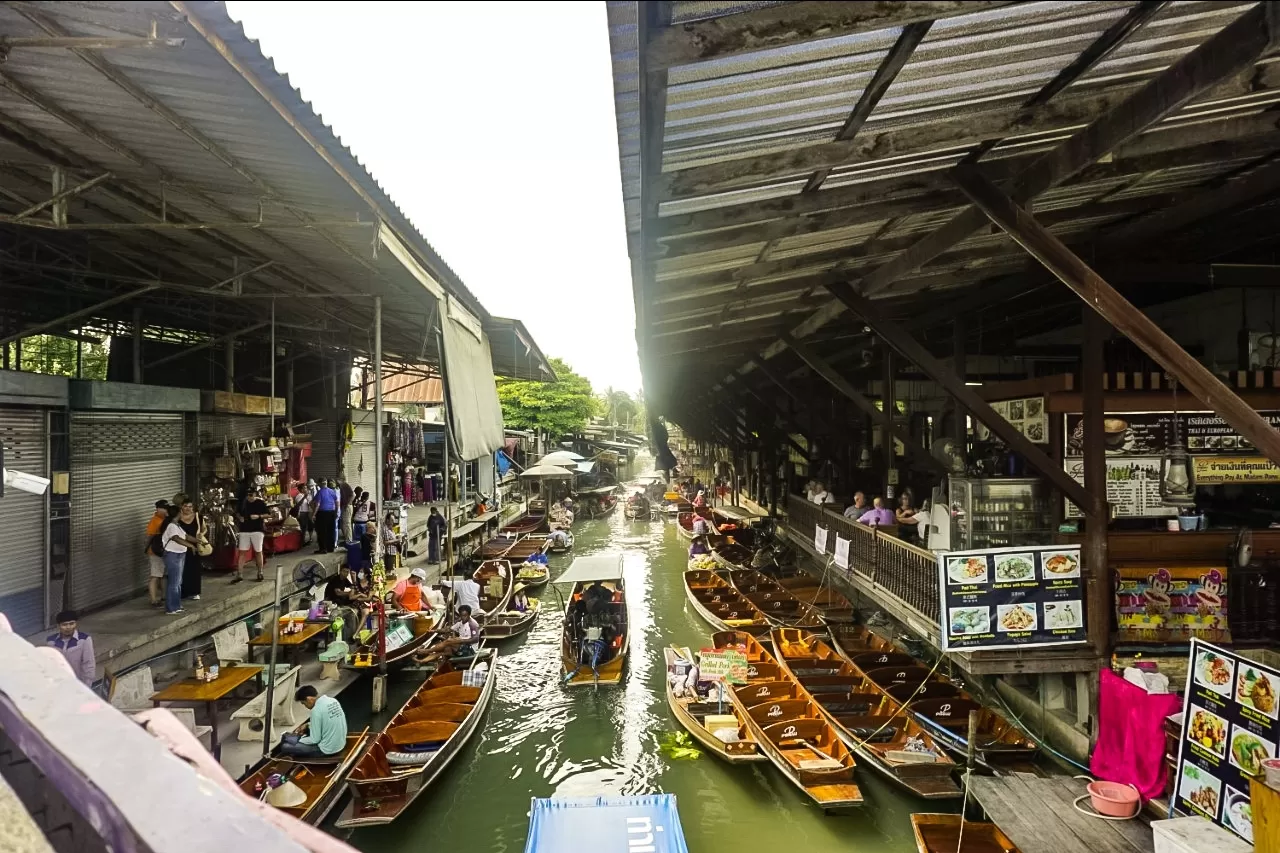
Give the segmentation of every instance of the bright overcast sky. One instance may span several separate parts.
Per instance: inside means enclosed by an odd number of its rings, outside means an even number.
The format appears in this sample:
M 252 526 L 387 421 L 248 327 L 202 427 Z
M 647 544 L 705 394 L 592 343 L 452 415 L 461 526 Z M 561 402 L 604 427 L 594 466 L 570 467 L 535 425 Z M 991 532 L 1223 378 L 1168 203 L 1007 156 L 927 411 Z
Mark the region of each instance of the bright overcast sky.
M 545 353 L 565 359 L 600 391 L 609 385 L 632 393 L 640 388 L 629 268 L 623 219 L 605 3 L 566 3 L 228 2 L 229 11 L 354 153 L 490 312 L 523 320 Z

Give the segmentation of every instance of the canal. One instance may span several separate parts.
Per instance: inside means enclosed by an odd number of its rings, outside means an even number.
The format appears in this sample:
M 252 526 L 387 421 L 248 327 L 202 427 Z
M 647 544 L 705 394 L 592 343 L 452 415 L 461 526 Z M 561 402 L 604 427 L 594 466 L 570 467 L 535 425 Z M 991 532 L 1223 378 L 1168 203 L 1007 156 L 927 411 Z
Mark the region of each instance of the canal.
M 575 523 L 575 553 L 552 557 L 553 576 L 567 568 L 574 556 L 616 550 L 623 553 L 633 635 L 624 688 L 563 690 L 559 685 L 560 603 L 553 585 L 542 591 L 546 608 L 527 638 L 502 645 L 497 693 L 480 730 L 469 745 L 401 819 L 386 827 L 355 831 L 349 842 L 367 853 L 396 853 L 407 850 L 447 850 L 451 853 L 516 853 L 524 849 L 531 797 L 667 792 L 677 795 L 681 820 L 691 853 L 868 850 L 906 853 L 915 849 L 908 817 L 911 811 L 941 810 L 901 794 L 864 769 L 858 773 L 867 806 L 849 816 L 824 816 L 769 763 L 732 767 L 711 756 L 674 760 L 663 753 L 663 737 L 679 729 L 666 706 L 662 649 L 666 644 L 704 645 L 713 631 L 688 607 L 682 586 L 687 544 L 669 521 L 629 521 L 618 510 L 609 518 Z M 343 695 L 352 727 L 366 725 L 360 710 L 368 707 L 367 689 L 354 688 Z M 396 709 L 417 686 L 408 678 L 391 684 L 389 704 Z

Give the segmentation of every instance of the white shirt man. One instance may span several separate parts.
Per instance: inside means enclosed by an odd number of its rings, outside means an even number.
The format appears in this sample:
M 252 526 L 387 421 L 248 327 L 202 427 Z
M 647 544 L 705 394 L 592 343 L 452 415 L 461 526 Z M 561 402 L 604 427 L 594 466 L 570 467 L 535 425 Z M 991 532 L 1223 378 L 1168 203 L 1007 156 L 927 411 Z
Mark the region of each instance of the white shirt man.
M 475 612 L 480 610 L 480 595 L 482 588 L 477 582 L 470 578 L 451 583 L 446 581 L 441 583 L 452 586 L 454 596 L 455 610 L 464 606 L 469 606 Z

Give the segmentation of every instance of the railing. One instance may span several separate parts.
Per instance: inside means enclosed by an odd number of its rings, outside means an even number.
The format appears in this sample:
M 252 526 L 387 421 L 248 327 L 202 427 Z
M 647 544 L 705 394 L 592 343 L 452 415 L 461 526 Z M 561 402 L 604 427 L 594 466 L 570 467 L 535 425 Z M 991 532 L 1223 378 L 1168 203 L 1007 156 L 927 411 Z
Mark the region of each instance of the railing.
M 815 529 L 820 526 L 830 531 L 824 551 L 826 555 L 834 555 L 837 536 L 849 542 L 849 572 L 869 581 L 935 622 L 940 618 L 937 557 L 929 551 L 909 544 L 890 534 L 853 521 L 834 511 L 815 505 L 799 495 L 789 495 L 787 502 L 789 518 L 786 525 L 789 532 L 806 541 L 813 548 Z

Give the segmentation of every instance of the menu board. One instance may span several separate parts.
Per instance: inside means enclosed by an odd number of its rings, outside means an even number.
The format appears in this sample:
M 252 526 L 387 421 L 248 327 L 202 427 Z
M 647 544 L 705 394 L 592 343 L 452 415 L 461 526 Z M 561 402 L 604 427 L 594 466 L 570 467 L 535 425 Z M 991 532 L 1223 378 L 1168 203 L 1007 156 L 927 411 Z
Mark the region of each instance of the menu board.
M 1103 418 L 1103 440 L 1108 456 L 1161 456 L 1174 440 L 1174 414 L 1170 412 L 1147 412 L 1143 413 L 1108 413 Z M 1178 412 L 1177 417 L 1178 434 L 1191 456 L 1219 454 L 1231 455 L 1253 451 L 1253 444 L 1213 412 Z M 1083 414 L 1067 414 L 1065 429 L 1067 456 L 1082 456 L 1084 444 Z M 1260 415 L 1274 427 L 1280 428 L 1280 411 L 1259 411 Z
M 1276 756 L 1279 733 L 1277 694 L 1280 689 L 1280 672 L 1198 639 L 1192 640 L 1183 709 L 1184 729 L 1179 749 L 1173 807 L 1181 815 L 1203 815 L 1253 844 L 1253 826 L 1249 789 L 1249 777 L 1262 775 L 1262 760 Z
M 1185 643 L 1194 637 L 1217 643 L 1231 643 L 1228 621 L 1227 567 L 1162 567 L 1153 570 L 1145 566 L 1120 566 L 1115 569 L 1116 581 L 1116 611 L 1119 643 Z
M 1118 517 L 1157 517 L 1177 515 L 1177 508 L 1165 505 L 1160 494 L 1161 457 L 1108 456 L 1106 460 L 1107 476 L 1106 484 L 1107 500 Z M 1078 457 L 1064 459 L 1064 470 L 1078 482 L 1084 484 L 1084 461 Z M 1083 512 L 1071 502 L 1066 500 L 1065 511 L 1066 517 L 1080 517 Z
M 1044 396 L 1039 396 L 995 402 L 991 404 L 993 410 L 1012 425 L 1031 442 L 1041 444 L 1048 443 L 1048 418 Z M 988 428 L 983 424 L 977 423 L 977 436 L 980 441 L 988 440 L 990 436 Z
M 969 648 L 996 649 L 1023 648 L 1086 642 L 1084 599 L 1079 546 L 1040 546 L 948 552 L 939 555 L 938 561 L 943 615 L 942 643 L 944 651 Z

